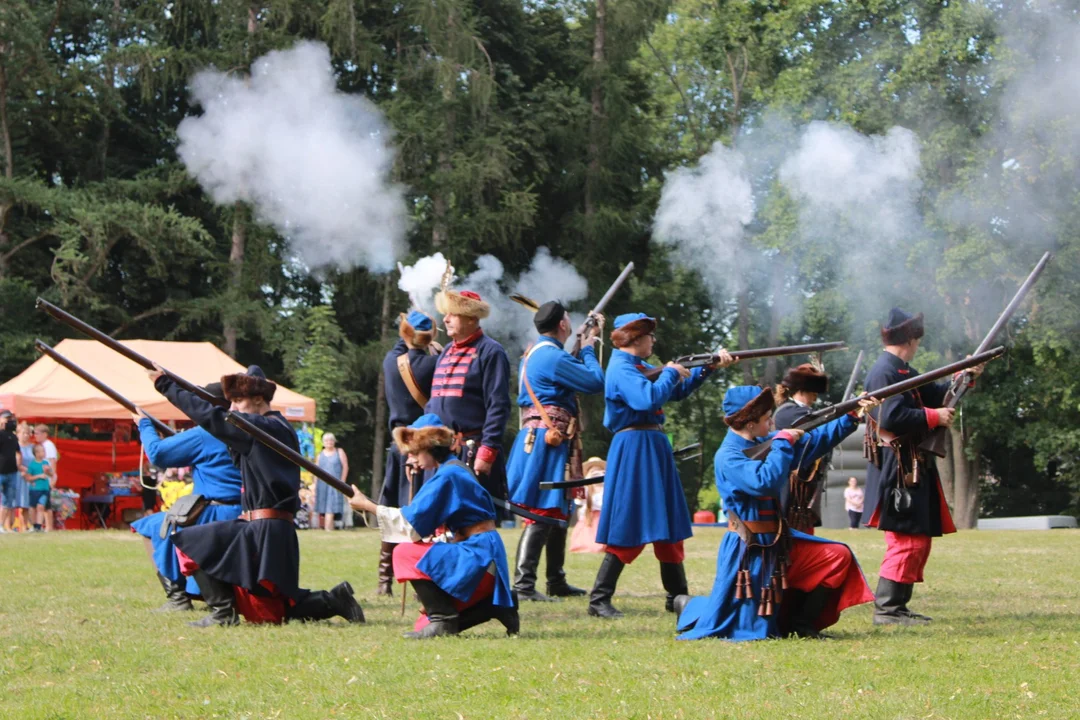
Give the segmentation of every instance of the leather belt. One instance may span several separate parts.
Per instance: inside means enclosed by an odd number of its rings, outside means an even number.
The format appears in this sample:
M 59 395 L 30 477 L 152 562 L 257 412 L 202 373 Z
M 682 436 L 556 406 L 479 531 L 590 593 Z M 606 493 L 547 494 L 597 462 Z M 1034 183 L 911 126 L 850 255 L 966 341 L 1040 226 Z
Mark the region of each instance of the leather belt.
M 271 519 L 285 520 L 290 522 L 294 519 L 294 514 L 286 511 L 271 509 L 258 509 L 254 510 L 241 512 L 240 519 L 247 521 L 251 521 Z
M 460 542 L 465 540 L 472 536 L 486 532 L 493 531 L 496 529 L 494 521 L 489 519 L 459 529 L 454 532 L 454 542 Z
M 729 531 L 735 532 L 746 542 L 750 542 L 749 536 L 755 534 L 777 534 L 780 530 L 780 524 L 778 520 L 762 521 L 746 521 L 739 519 L 732 511 L 727 513 Z
M 658 424 L 643 424 L 639 425 L 632 425 L 617 431 L 616 434 L 629 431 L 662 431 L 663 426 Z

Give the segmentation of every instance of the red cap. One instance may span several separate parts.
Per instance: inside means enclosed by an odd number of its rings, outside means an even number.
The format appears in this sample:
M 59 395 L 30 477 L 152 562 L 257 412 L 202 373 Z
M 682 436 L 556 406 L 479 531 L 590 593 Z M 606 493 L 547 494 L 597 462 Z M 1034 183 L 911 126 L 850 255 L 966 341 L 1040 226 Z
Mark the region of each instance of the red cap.
M 472 291 L 465 290 L 458 293 L 462 296 L 477 301 L 481 301 L 480 295 Z

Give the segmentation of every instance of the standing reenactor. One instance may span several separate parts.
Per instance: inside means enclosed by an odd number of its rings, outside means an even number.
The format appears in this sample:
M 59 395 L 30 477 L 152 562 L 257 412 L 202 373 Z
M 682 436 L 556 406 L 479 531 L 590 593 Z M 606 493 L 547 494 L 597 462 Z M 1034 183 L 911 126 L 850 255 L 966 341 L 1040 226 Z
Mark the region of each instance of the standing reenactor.
M 595 394 L 604 390 L 604 374 L 594 348 L 603 327 L 603 317 L 598 315 L 593 331 L 582 342 L 580 359 L 569 354 L 563 346 L 573 333 L 567 311 L 561 303 L 552 300 L 539 307 L 533 322 L 540 335 L 539 339 L 526 353 L 520 365 L 518 404 L 521 409 L 521 428 L 511 452 L 507 470 L 510 501 L 535 513 L 560 519 L 568 519 L 570 499 L 565 490 L 540 490 L 540 482 L 555 482 L 583 478 L 579 419 L 576 393 Z M 514 588 L 522 600 L 547 601 L 553 596 L 563 597 L 584 595 L 586 591 L 567 583 L 564 569 L 567 529 L 525 520 L 525 527 L 517 548 Z M 535 590 L 540 557 L 546 547 L 547 596 Z
M 446 287 L 435 297 L 437 310 L 444 314 L 444 328 L 451 341 L 440 354 L 433 376 L 430 399 L 425 411 L 438 415 L 443 424 L 456 432 L 462 457 L 472 468 L 481 484 L 495 498 L 506 500 L 505 459 L 502 449 L 503 435 L 510 412 L 509 377 L 509 360 L 505 350 L 499 343 L 486 335 L 480 326 L 480 321 L 490 315 L 490 306 L 473 291 L 454 291 Z
M 868 417 L 865 445 L 869 461 L 863 523 L 886 532 L 886 552 L 879 572 L 873 624 L 921 625 L 929 623 L 932 618 L 909 611 L 907 604 L 912 596 L 914 582 L 923 582 L 923 572 L 930 553 L 932 538 L 956 531 L 945 500 L 934 458 L 917 447 L 927 432 L 939 426 L 950 427 L 956 410 L 945 407 L 948 383 L 930 384 L 887 400 Z M 911 315 L 898 308 L 890 310 L 887 325 L 881 329 L 884 350 L 867 375 L 865 390 L 869 392 L 918 375 L 909 363 L 916 354 L 924 333 L 923 314 Z M 982 373 L 981 366 L 970 370 L 976 376 Z
M 804 454 L 795 455 L 785 509 L 785 517 L 791 528 L 810 535 L 814 535 L 814 528 L 821 526 L 821 502 L 827 476 L 827 469 L 831 460 L 831 452 L 811 460 Z M 828 392 L 829 376 L 809 362 L 788 370 L 775 390 L 777 406 L 773 418 L 776 430 L 785 430 L 811 411 L 819 395 Z
M 392 433 L 395 428 L 408 426 L 422 415 L 430 397 L 432 381 L 441 346 L 434 341 L 437 331 L 432 318 L 416 309 L 399 317 L 399 340 L 384 358 L 383 367 L 386 399 L 389 409 L 389 426 Z M 384 479 L 378 504 L 388 507 L 399 508 L 409 504 L 423 482 L 423 474 L 408 466 L 395 443 L 391 442 L 387 455 Z M 392 595 L 393 575 L 392 555 L 394 544 L 384 541 L 381 548 L 378 570 L 378 595 Z
M 211 614 L 191 626 L 238 625 L 240 614 L 253 623 L 280 623 L 286 620 L 318 620 L 340 616 L 351 622 L 365 622 L 362 610 L 354 599 L 351 584 L 343 582 L 329 591 L 310 591 L 299 587 L 299 550 L 294 519 L 299 506 L 300 471 L 296 465 L 226 421 L 227 411 L 180 387 L 158 367 L 149 373 L 156 389 L 185 414 L 228 447 L 242 475 L 242 514 L 234 520 L 192 526 L 173 536 L 182 573 L 195 578 Z M 232 410 L 291 449 L 300 452 L 296 432 L 284 417 L 269 406 L 277 386 L 268 380 L 258 366 L 250 366 L 245 373 L 221 376 L 222 392 L 232 404 Z
M 617 316 L 611 337 L 614 348 L 606 373 L 605 386 L 606 407 L 604 425 L 615 434 L 608 453 L 604 500 L 595 541 L 608 545 L 590 597 L 589 615 L 613 619 L 623 615 L 610 603 L 623 568 L 637 558 L 649 542 L 660 564 L 662 584 L 667 594 L 665 609 L 674 611 L 673 598 L 687 593 L 683 541 L 692 535 L 690 519 L 671 444 L 663 429 L 665 418 L 662 406 L 670 400 L 683 400 L 701 386 L 714 369 L 730 365 L 735 361 L 723 350 L 714 365 L 690 370 L 670 362 L 653 382 L 642 373 L 650 367 L 644 360 L 652 355 L 657 321 L 639 312 Z

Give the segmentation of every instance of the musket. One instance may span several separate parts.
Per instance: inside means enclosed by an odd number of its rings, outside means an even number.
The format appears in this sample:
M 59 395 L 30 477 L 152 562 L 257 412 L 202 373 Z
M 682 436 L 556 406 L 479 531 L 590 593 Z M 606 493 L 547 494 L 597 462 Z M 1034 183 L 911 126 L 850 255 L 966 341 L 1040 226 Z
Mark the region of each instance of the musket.
M 228 412 L 225 417 L 226 421 L 246 433 L 265 446 L 275 451 L 288 460 L 303 469 L 309 472 L 340 493 L 350 498 L 354 496 L 355 492 L 353 487 L 337 478 L 287 445 L 252 423 L 240 414 L 233 412 Z
M 743 350 L 734 350 L 728 352 L 734 359 L 739 360 L 818 353 L 846 349 L 846 343 L 841 341 Z M 711 365 L 718 361 L 720 355 L 709 353 L 682 356 L 673 361 L 688 369 Z M 642 369 L 643 374 L 650 380 L 655 380 L 664 370 L 665 366 Z
M 154 363 L 144 356 L 113 339 L 108 335 L 43 299 L 39 297 L 36 301 L 37 308 L 43 310 L 58 321 L 98 341 L 132 361 L 148 370 L 156 369 Z M 203 388 L 189 382 L 169 371 L 163 369 L 165 374 L 179 386 L 216 406 L 226 408 L 230 406 L 229 401 L 211 394 Z
M 853 396 L 858 377 L 859 372 L 863 363 L 865 352 L 860 349 L 850 376 L 842 397 L 844 401 L 851 399 Z
M 504 478 L 503 485 L 503 498 L 489 491 L 489 495 L 494 505 L 510 513 L 543 525 L 554 526 L 564 530 L 568 527 L 568 521 L 540 514 L 514 504 L 509 501 L 510 496 L 507 483 Z M 469 439 L 464 442 L 465 458 L 455 461 L 475 473 L 473 469 L 478 448 L 475 439 Z
M 789 429 L 811 430 L 838 418 L 858 408 L 861 400 L 874 399 L 881 401 L 963 371 L 997 358 L 1005 353 L 1004 345 L 995 348 L 934 370 L 864 394 L 858 397 L 818 409 L 805 415 L 795 422 Z M 743 451 L 746 456 L 755 460 L 762 460 L 767 456 L 772 444 L 772 438 Z
M 538 487 L 542 490 L 570 489 L 602 483 L 606 480 L 604 475 L 590 477 L 564 481 L 541 482 Z M 693 443 L 673 451 L 674 458 L 677 463 L 695 459 L 701 456 L 701 443 Z
M 1000 333 L 1037 281 L 1052 257 L 1050 252 L 1046 251 L 977 348 L 976 354 L 985 351 Z M 937 427 L 926 435 L 919 445 L 919 449 L 943 458 L 946 454 L 948 432 L 946 427 Z M 965 372 L 953 379 L 946 397 L 945 408 L 956 408 L 971 386 L 973 378 L 969 372 Z
M 142 412 L 151 422 L 160 433 L 167 437 L 175 435 L 176 431 L 137 406 L 121 394 L 104 383 L 39 339 L 35 343 L 35 349 L 39 352 L 47 355 L 60 365 L 64 367 L 94 387 L 114 401 L 132 413 Z
M 614 295 L 619 290 L 635 267 L 633 262 L 629 262 L 593 309 L 591 313 L 578 328 L 575 333 L 575 340 L 569 351 L 571 355 L 577 356 L 581 349 L 583 339 L 586 335 L 596 324 L 591 314 L 601 314 L 609 303 Z

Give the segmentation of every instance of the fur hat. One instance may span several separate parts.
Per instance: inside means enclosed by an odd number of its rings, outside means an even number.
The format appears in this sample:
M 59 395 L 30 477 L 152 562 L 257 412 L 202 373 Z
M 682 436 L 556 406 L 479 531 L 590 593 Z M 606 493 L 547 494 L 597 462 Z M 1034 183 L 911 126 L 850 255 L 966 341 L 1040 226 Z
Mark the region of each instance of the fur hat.
M 457 291 L 446 289 L 436 294 L 435 299 L 436 309 L 441 313 L 467 316 L 482 319 L 487 318 L 490 313 L 490 305 L 482 300 L 477 293 L 470 291 Z
M 436 447 L 450 447 L 454 444 L 455 433 L 444 425 L 437 415 L 429 413 L 422 416 L 409 426 L 405 427 L 398 427 L 393 430 L 393 438 L 399 450 L 403 454 L 416 453 Z
M 277 388 L 276 384 L 268 380 L 260 367 L 255 364 L 247 368 L 246 372 L 221 376 L 221 388 L 225 398 L 231 401 L 242 398 L 257 397 L 262 397 L 269 403 L 273 398 Z
M 651 333 L 655 330 L 657 323 L 655 319 L 642 313 L 628 313 L 619 316 L 615 319 L 611 336 L 611 340 L 614 347 L 619 348 L 626 347 L 640 337 Z
M 827 392 L 829 385 L 829 376 L 810 363 L 805 363 L 787 370 L 781 382 L 784 387 L 793 392 L 803 391 L 821 394 Z
M 409 345 L 417 348 L 424 349 L 428 347 L 436 336 L 436 329 L 431 317 L 414 309 L 407 314 L 401 313 L 399 317 L 399 336 Z
M 887 323 L 881 330 L 881 336 L 884 345 L 901 345 L 913 339 L 924 337 L 924 317 L 922 313 L 913 316 L 899 308 L 894 307 L 890 312 Z
M 770 390 L 757 386 L 737 386 L 729 389 L 725 394 L 723 402 L 723 408 L 725 413 L 724 422 L 730 427 L 755 422 L 768 412 L 775 408 L 775 399 L 773 394 Z

